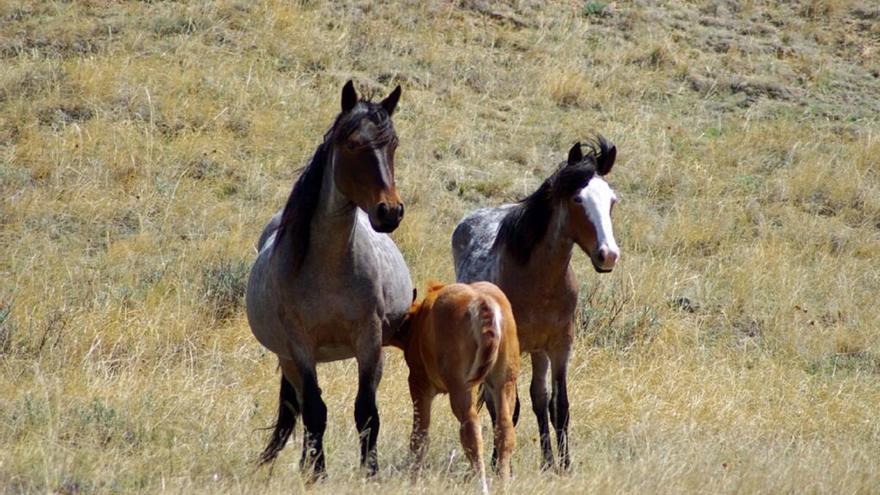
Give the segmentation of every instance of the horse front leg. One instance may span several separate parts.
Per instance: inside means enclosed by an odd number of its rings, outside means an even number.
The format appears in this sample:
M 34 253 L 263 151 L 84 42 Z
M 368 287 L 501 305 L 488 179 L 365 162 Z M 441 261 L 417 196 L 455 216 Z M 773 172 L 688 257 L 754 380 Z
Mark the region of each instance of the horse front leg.
M 302 457 L 300 463 L 301 470 L 307 482 L 313 482 L 326 476 L 325 457 L 323 446 L 323 437 L 326 429 L 327 419 L 327 408 L 321 397 L 321 390 L 318 385 L 316 371 L 313 364 L 311 367 L 299 366 L 299 375 L 302 381 L 302 402 L 301 406 L 304 428 Z
M 549 357 L 543 352 L 536 352 L 531 354 L 532 366 L 532 378 L 530 392 L 533 410 L 538 424 L 540 443 L 542 454 L 542 461 L 541 468 L 545 470 L 553 468 L 554 462 L 549 429 L 549 396 L 547 388 L 547 375 L 550 365 Z
M 550 419 L 554 427 L 557 438 L 557 444 L 560 460 L 560 469 L 567 472 L 570 468 L 570 461 L 568 439 L 569 413 L 569 402 L 567 394 L 567 371 L 570 353 L 570 345 L 552 353 L 551 359 L 552 396 L 550 402 Z
M 376 447 L 380 424 L 379 414 L 376 402 L 376 390 L 381 379 L 384 361 L 384 354 L 381 349 L 381 345 L 378 341 L 371 349 L 365 349 L 357 356 L 359 379 L 354 411 L 356 426 L 359 434 L 361 457 L 361 467 L 365 468 L 368 476 L 374 476 L 378 470 L 377 447 Z

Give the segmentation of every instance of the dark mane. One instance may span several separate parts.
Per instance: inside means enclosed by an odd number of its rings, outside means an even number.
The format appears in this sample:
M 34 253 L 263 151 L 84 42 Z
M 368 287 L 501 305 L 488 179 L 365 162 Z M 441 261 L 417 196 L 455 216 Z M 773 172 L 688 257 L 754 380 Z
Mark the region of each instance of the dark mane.
M 542 183 L 537 190 L 517 203 L 502 219 L 492 250 L 496 250 L 505 247 L 517 263 L 523 265 L 527 264 L 534 249 L 545 237 L 554 208 L 558 205 L 559 201 L 570 197 L 579 189 L 585 186 L 597 172 L 597 162 L 607 156 L 614 146 L 599 135 L 594 143 L 588 145 L 588 151 L 580 161 L 574 163 L 562 162 L 554 173 Z
M 284 237 L 292 236 L 292 256 L 290 268 L 294 274 L 301 268 L 308 253 L 311 233 L 311 221 L 319 203 L 325 169 L 332 149 L 336 142 L 346 138 L 357 129 L 363 118 L 369 118 L 379 129 L 378 137 L 371 145 L 382 146 L 394 139 L 396 135 L 389 114 L 380 104 L 362 99 L 351 111 L 340 113 L 329 130 L 325 133 L 323 142 L 318 146 L 313 156 L 296 181 L 283 210 L 279 224 L 273 249 L 277 249 Z

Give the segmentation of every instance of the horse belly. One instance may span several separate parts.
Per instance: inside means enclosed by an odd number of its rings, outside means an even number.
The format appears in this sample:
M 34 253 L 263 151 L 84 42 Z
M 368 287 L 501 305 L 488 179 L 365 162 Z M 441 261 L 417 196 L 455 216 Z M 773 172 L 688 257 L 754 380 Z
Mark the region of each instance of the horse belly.
M 315 352 L 316 361 L 321 362 L 328 362 L 354 358 L 355 354 L 351 346 L 343 344 L 329 344 L 317 347 Z

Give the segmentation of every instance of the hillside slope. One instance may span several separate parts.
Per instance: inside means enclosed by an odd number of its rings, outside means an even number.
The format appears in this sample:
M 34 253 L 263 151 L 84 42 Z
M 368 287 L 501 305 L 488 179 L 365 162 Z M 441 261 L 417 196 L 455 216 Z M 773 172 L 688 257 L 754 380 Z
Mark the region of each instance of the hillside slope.
M 268 218 L 283 205 L 294 179 L 338 111 L 340 87 L 351 77 L 365 93 L 380 96 L 399 83 L 404 89 L 395 123 L 400 139 L 396 179 L 408 213 L 395 235 L 420 289 L 429 278 L 453 279 L 448 239 L 457 221 L 470 209 L 522 198 L 548 176 L 573 142 L 601 133 L 618 145 L 618 162 L 609 178 L 621 198 L 613 219 L 623 258 L 613 274 L 597 276 L 581 252 L 573 258 L 583 291 L 570 382 L 574 471 L 566 476 L 539 473 L 536 427 L 527 402 L 528 360 L 519 386 L 525 405 L 514 459 L 515 493 L 618 492 L 865 492 L 877 489 L 880 397 L 880 263 L 880 8 L 868 0 L 553 2 L 350 2 L 346 8 L 323 2 L 12 2 L 0 7 L 0 492 L 300 492 L 298 443 L 292 441 L 272 470 L 253 467 L 276 408 L 277 371 L 273 358 L 252 339 L 243 313 L 242 294 L 257 237 Z M 442 493 L 467 485 L 455 421 L 443 399 L 436 404 L 430 470 L 415 485 L 404 469 L 411 415 L 404 362 L 391 350 L 380 390 L 380 485 L 364 484 L 358 472 L 351 383 L 354 362 L 327 364 L 318 370 L 330 414 L 327 442 L 329 477 L 316 492 Z

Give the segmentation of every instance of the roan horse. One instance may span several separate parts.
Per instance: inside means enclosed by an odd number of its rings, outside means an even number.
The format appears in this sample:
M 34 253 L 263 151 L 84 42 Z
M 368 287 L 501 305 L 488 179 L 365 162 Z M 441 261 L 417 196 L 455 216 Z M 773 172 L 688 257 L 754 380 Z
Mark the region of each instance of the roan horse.
M 395 243 L 385 234 L 397 228 L 405 211 L 394 186 L 394 160 L 397 138 L 391 119 L 401 92 L 399 86 L 380 104 L 359 99 L 350 80 L 342 89 L 342 110 L 295 184 L 285 207 L 270 220 L 258 242 L 259 253 L 249 279 L 246 297 L 248 322 L 257 340 L 278 356 L 282 373 L 277 421 L 271 438 L 260 459 L 263 464 L 274 459 L 292 434 L 298 414 L 302 414 L 304 429 L 301 468 L 311 481 L 325 472 L 323 440 L 328 415 L 317 380 L 316 363 L 355 357 L 358 365 L 358 390 L 354 409 L 355 423 L 360 436 L 361 464 L 372 475 L 377 471 L 376 441 L 380 426 L 375 393 L 383 370 L 382 344 L 389 340 L 409 309 L 413 289 L 408 269 Z
M 570 264 L 574 243 L 588 254 L 596 271 L 602 273 L 611 271 L 620 256 L 612 231 L 611 211 L 618 198 L 603 177 L 612 169 L 616 155 L 616 147 L 600 136 L 585 155 L 579 142 L 571 148 L 567 161 L 532 194 L 518 203 L 476 210 L 465 217 L 457 226 L 452 237 L 452 246 L 458 282 L 490 281 L 499 286 L 511 301 L 517 326 L 521 350 L 531 354 L 533 372 L 530 394 L 539 429 L 543 468 L 552 468 L 554 461 L 547 417 L 555 428 L 561 468 L 566 471 L 570 465 L 568 446 L 569 406 L 566 381 L 568 363 L 574 338 L 573 319 L 577 301 L 577 287 Z M 546 376 L 550 368 L 552 380 L 552 397 L 548 397 Z M 495 418 L 494 403 L 484 394 L 491 416 Z
M 428 430 L 430 425 L 432 401 L 437 394 L 448 392 L 453 413 L 459 421 L 461 443 L 484 493 L 488 493 L 483 458 L 482 438 L 477 410 L 477 393 L 479 385 L 484 384 L 497 408 L 494 441 L 502 483 L 506 483 L 510 474 L 510 458 L 515 445 L 513 414 L 516 398 L 516 381 L 519 369 L 520 355 L 515 322 L 509 301 L 499 287 L 487 282 L 471 284 L 429 284 L 428 294 L 423 301 L 414 304 L 391 344 L 401 348 L 410 371 L 408 381 L 414 408 L 413 427 L 410 446 L 417 467 L 421 467 L 429 444 Z

